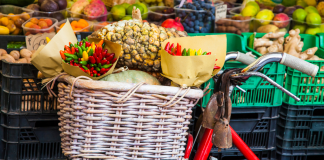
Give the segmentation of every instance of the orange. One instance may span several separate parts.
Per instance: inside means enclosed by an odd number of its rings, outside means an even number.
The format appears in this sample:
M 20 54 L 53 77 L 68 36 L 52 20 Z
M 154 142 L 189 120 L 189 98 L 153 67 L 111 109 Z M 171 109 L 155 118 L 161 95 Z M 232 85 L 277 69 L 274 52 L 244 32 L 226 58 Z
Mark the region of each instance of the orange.
M 29 28 L 35 23 L 29 22 L 27 22 L 25 25 L 25 27 Z
M 39 24 L 38 23 L 39 20 L 36 18 L 31 18 L 30 21 L 31 22 L 35 24 Z
M 76 27 L 78 23 L 77 21 L 72 21 L 71 26 L 72 26 Z
M 76 31 L 82 30 L 82 28 L 75 28 L 75 32 Z
M 60 26 L 61 29 L 65 24 L 66 23 L 62 23 Z
M 53 23 L 51 19 L 44 19 L 44 20 L 47 24 L 48 27 L 52 26 Z
M 78 28 L 84 28 L 88 26 L 89 25 L 87 21 L 83 19 L 80 19 L 78 22 L 78 26 L 77 24 Z

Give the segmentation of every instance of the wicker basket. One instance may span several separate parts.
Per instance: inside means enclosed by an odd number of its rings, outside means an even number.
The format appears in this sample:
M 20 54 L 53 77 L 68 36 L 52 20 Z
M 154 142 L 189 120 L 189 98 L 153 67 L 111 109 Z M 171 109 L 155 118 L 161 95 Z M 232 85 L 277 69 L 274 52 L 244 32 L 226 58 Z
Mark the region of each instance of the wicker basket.
M 115 158 L 120 159 L 182 159 L 184 152 L 189 121 L 194 103 L 203 96 L 203 91 L 199 89 L 183 89 L 175 87 L 165 86 L 159 86 L 114 82 L 83 80 L 66 75 L 59 77 L 60 84 L 58 84 L 59 90 L 58 100 L 60 105 L 60 110 L 59 115 L 62 146 L 63 153 L 71 159 L 82 159 L 86 158 L 95 159 L 111 159 Z
M 137 1 L 135 0 L 102 0 L 106 6 L 111 7 L 115 6 L 116 5 L 117 5 L 124 3 L 133 4 Z

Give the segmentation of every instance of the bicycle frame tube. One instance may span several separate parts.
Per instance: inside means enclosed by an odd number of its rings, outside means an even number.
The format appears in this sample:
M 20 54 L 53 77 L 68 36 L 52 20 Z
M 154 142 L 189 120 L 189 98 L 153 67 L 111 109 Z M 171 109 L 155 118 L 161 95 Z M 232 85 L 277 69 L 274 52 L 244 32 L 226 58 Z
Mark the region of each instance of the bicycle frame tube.
M 212 139 L 213 129 L 210 129 L 206 128 L 202 139 L 200 143 L 196 154 L 194 158 L 194 160 L 207 160 L 208 157 L 210 153 L 211 149 L 213 145 L 212 143 Z M 246 158 L 249 160 L 259 160 L 259 159 L 253 152 L 240 137 L 232 128 L 230 125 L 230 127 L 232 136 L 232 140 L 234 144 L 240 151 L 244 156 Z

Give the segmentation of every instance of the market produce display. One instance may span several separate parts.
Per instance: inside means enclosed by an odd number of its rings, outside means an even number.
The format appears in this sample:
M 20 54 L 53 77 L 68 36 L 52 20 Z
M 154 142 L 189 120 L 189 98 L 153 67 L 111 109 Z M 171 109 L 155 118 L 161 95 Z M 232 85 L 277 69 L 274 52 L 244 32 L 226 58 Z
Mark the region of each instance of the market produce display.
M 284 9 L 284 5 L 283 8 L 279 8 L 281 7 L 274 8 L 276 12 L 280 10 L 280 12 L 279 13 L 275 15 L 272 9 L 265 8 L 263 9 L 259 9 L 261 8 L 257 2 L 253 1 L 249 1 L 251 2 L 246 3 L 245 7 L 241 10 L 241 15 L 245 17 L 254 17 L 255 19 L 252 25 L 253 31 L 263 33 L 276 32 L 280 31 L 287 32 L 289 28 L 290 20 L 289 16 L 285 13 L 281 13 Z
M 169 38 L 178 37 L 183 37 L 188 36 L 186 32 L 179 31 L 173 28 L 171 29 L 161 27 L 151 23 L 145 22 L 144 23 L 139 20 L 141 16 L 139 11 L 137 12 L 136 19 L 133 14 L 134 20 L 121 21 L 110 24 L 99 30 L 93 33 L 90 37 L 98 38 L 108 40 L 117 43 L 121 45 L 123 50 L 116 67 L 120 67 L 127 66 L 134 69 L 141 69 L 147 71 L 161 71 L 161 59 L 158 53 L 161 47 L 161 42 Z
M 321 60 L 318 56 L 314 55 L 318 48 L 316 47 L 310 48 L 302 52 L 302 47 L 303 49 L 304 42 L 301 41 L 301 38 L 299 34 L 300 32 L 299 28 L 294 30 L 290 30 L 289 32 L 289 36 L 285 37 L 284 39 L 285 33 L 286 32 L 269 33 L 265 34 L 262 38 L 258 38 L 254 40 L 254 44 L 253 46 L 255 50 L 262 54 L 264 54 L 272 52 L 283 52 L 294 56 L 304 60 Z
M 29 51 L 31 50 L 24 49 L 20 50 L 21 51 L 14 50 L 12 51 L 8 54 L 6 50 L 2 49 L 0 49 L 0 60 L 4 60 L 10 63 L 30 63 L 30 62 L 33 52 Z
M 139 9 L 141 14 L 142 19 L 145 20 L 148 16 L 148 9 L 147 5 L 143 3 L 138 2 L 134 4 L 122 3 L 123 4 L 113 6 L 110 12 L 111 12 L 111 14 L 108 18 L 108 21 L 113 21 L 126 20 L 130 20 L 132 19 L 132 15 L 133 7 L 135 7 Z
M 213 32 L 214 28 L 215 14 L 215 8 L 216 7 L 212 6 L 211 1 L 206 0 L 204 1 L 197 0 L 193 0 L 192 3 L 188 3 L 184 4 L 180 9 L 178 5 L 175 8 L 176 17 L 179 17 L 184 28 L 186 32 L 193 33 L 206 33 Z
M 66 11 L 65 10 L 67 7 L 67 1 L 65 0 L 38 0 L 38 3 L 31 4 L 26 7 L 26 8 L 34 11 L 33 16 L 36 17 L 51 17 L 56 19 L 59 20 L 59 21 L 64 19 Z
M 251 17 L 235 16 L 234 16 L 230 18 L 221 19 L 217 21 L 216 22 L 216 32 L 219 33 L 235 33 L 241 35 L 242 32 L 249 32 L 251 23 L 252 21 Z
M 88 21 L 83 19 L 79 19 L 69 18 L 70 23 L 74 32 L 76 33 L 77 32 L 89 32 L 90 28 L 89 22 Z M 62 21 L 57 24 L 57 33 L 65 24 L 66 20 L 64 20 Z
M 161 25 L 162 23 L 163 22 L 168 19 L 174 19 L 175 17 L 174 9 L 170 7 L 150 7 L 149 10 L 147 21 L 148 19 L 148 21 L 157 25 Z
M 0 6 L 0 8 L 5 7 L 10 7 L 20 13 L 8 13 L 4 12 L 0 13 L 0 34 L 2 35 L 6 35 L 11 34 L 16 35 L 21 34 L 23 30 L 22 28 L 22 24 L 26 22 L 31 16 L 31 12 L 29 11 L 27 11 L 18 7 L 12 6 Z M 0 11 L 3 10 L 5 9 L 1 9 Z
M 94 26 L 93 30 L 94 28 L 94 31 L 96 31 L 109 24 L 111 23 L 108 22 L 99 22 L 93 25 Z
M 83 39 L 83 40 L 75 44 L 70 43 L 69 47 L 68 45 L 64 46 L 64 50 L 61 50 L 60 53 L 63 62 L 69 64 L 73 66 L 79 66 L 80 69 L 91 76 L 92 77 L 98 77 L 105 74 L 105 73 L 109 71 L 109 70 L 116 61 L 118 59 L 114 58 L 115 54 L 116 53 L 108 53 L 108 50 L 106 49 L 103 50 L 104 46 L 103 40 L 102 40 L 97 44 L 93 43 L 95 42 L 90 43 L 87 39 Z
M 167 28 L 173 28 L 179 31 L 184 31 L 184 27 L 183 26 L 180 22 L 180 18 L 176 17 L 175 19 L 166 19 L 161 25 L 162 27 Z
M 74 18 L 82 18 L 88 20 L 106 21 L 107 19 L 107 15 L 108 13 L 106 8 L 104 4 L 101 0 L 91 0 L 89 3 L 89 0 L 78 0 L 77 2 L 73 3 L 73 4 L 69 10 L 70 16 Z
M 292 25 L 293 29 L 299 29 L 301 33 L 311 34 L 314 35 L 321 32 L 324 32 L 324 26 L 320 25 L 322 24 L 322 19 L 319 13 L 316 8 L 312 6 L 309 6 L 304 9 L 299 8 L 293 12 L 293 18 Z
M 47 33 L 54 32 L 55 30 L 54 28 L 57 22 L 57 20 L 52 18 L 45 18 L 47 17 L 42 18 L 38 18 L 34 17 L 25 22 L 22 26 L 24 31 L 24 34 L 27 36 L 31 34 L 43 33 Z

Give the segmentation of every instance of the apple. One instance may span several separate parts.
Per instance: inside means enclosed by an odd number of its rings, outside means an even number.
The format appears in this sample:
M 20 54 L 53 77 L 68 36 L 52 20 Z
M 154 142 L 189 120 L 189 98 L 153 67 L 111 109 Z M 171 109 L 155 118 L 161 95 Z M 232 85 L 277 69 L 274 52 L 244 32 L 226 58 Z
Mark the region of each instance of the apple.
M 288 26 L 289 24 L 289 18 L 287 14 L 283 13 L 279 13 L 278 15 L 277 13 L 273 19 L 274 22 L 272 23 L 279 28 L 284 28 Z

